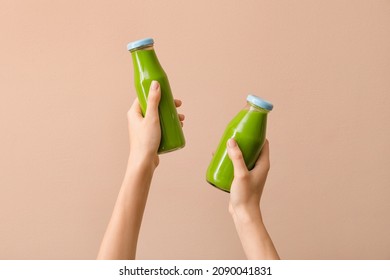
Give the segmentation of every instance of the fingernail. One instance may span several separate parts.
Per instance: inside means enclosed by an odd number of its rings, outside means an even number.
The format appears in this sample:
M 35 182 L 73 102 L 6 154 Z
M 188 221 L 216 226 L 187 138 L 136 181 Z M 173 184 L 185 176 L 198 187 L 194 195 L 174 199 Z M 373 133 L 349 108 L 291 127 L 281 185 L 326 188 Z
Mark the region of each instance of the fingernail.
M 228 141 L 228 146 L 231 148 L 235 147 L 237 145 L 236 141 L 232 138 L 231 137 Z
M 157 81 L 153 80 L 150 87 L 151 87 L 152 90 L 157 90 L 159 87 L 159 83 Z

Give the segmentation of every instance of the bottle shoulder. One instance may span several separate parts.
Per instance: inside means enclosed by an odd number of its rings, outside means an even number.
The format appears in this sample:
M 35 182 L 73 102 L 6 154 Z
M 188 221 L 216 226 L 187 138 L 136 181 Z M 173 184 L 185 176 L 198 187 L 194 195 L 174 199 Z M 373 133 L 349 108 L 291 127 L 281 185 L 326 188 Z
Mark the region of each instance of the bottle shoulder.
M 234 133 L 246 133 L 257 134 L 262 131 L 266 129 L 267 115 L 261 112 L 242 109 L 228 124 L 225 130 L 231 130 L 236 132 Z

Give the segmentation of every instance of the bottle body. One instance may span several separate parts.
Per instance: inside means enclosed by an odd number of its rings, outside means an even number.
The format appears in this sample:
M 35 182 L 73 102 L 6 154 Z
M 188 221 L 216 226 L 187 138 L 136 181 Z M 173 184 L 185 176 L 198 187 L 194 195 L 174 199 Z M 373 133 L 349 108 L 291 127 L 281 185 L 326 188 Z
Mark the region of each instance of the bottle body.
M 230 192 L 230 188 L 234 177 L 234 170 L 232 162 L 227 153 L 227 148 L 226 148 L 228 139 L 234 138 L 241 150 L 247 167 L 250 171 L 253 168 L 260 154 L 266 138 L 267 116 L 269 111 L 263 108 L 260 108 L 248 102 L 247 106 L 236 115 L 227 126 L 216 150 L 206 172 L 206 179 L 209 183 L 218 188 L 227 192 Z
M 159 82 L 161 91 L 161 98 L 159 106 L 159 113 L 161 132 L 161 140 L 158 152 L 160 154 L 176 150 L 185 146 L 185 140 L 180 121 L 178 117 L 176 108 L 167 75 L 160 64 L 152 45 L 151 45 L 140 48 L 131 51 L 134 69 L 134 82 L 138 98 L 143 115 L 145 115 L 147 108 L 147 100 L 151 83 L 154 79 Z

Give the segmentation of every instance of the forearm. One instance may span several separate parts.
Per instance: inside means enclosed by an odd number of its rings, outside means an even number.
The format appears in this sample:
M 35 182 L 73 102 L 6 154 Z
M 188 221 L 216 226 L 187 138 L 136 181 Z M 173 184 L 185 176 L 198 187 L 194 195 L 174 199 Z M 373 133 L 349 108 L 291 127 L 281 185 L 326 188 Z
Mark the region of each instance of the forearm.
M 137 160 L 130 158 L 126 174 L 119 193 L 117 199 L 111 218 L 102 242 L 97 259 L 135 259 L 138 236 L 140 229 L 143 215 L 154 170 L 155 167 L 151 164 L 147 164 L 143 161 Z
M 246 210 L 239 213 L 236 212 L 232 213 L 233 220 L 235 224 L 239 237 L 245 253 L 248 259 L 280 259 L 273 243 L 267 231 L 263 222 L 261 214 L 260 209 L 256 210 Z

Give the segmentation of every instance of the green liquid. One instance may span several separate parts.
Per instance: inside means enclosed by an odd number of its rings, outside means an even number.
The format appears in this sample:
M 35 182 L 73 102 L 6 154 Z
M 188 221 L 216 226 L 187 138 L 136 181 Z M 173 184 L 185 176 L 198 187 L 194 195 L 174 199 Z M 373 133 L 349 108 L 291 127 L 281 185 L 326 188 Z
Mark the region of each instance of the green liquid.
M 131 52 L 134 66 L 134 75 L 135 87 L 143 115 L 145 115 L 147 108 L 147 100 L 150 87 L 152 81 L 155 80 L 159 82 L 161 90 L 161 98 L 159 106 L 159 112 L 161 131 L 161 140 L 158 152 L 160 154 L 176 150 L 185 146 L 185 140 L 180 121 L 178 117 L 176 108 L 167 76 L 160 64 L 154 50 L 152 49 L 139 49 Z
M 225 191 L 230 192 L 230 188 L 234 177 L 234 170 L 232 162 L 228 156 L 226 147 L 228 139 L 233 138 L 235 139 L 242 152 L 247 167 L 250 171 L 254 166 L 258 158 L 265 140 L 266 133 L 267 115 L 268 111 L 251 107 L 249 110 L 247 108 L 239 112 L 228 125 L 224 133 L 216 151 L 208 167 L 206 175 L 206 179 L 210 184 Z

